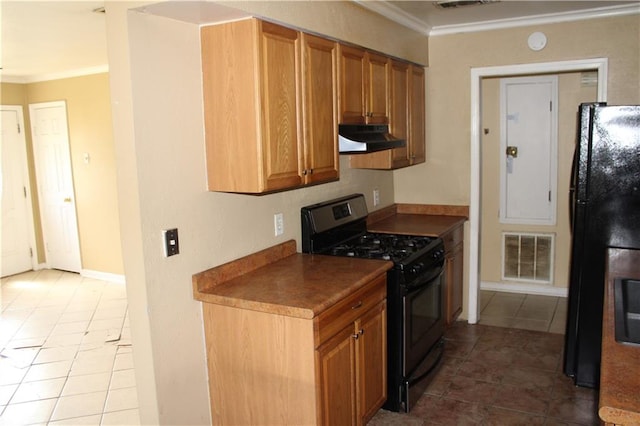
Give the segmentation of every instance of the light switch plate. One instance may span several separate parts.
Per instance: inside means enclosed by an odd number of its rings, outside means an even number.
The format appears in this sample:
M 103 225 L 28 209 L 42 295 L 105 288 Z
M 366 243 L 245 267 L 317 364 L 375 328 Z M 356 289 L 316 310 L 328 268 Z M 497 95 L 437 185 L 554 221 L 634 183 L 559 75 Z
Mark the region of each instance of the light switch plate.
M 179 254 L 178 228 L 174 228 L 172 229 L 162 230 L 163 240 L 164 256 L 167 257 Z
M 284 229 L 283 214 L 281 213 L 276 213 L 278 214 L 274 214 L 274 224 L 275 236 L 279 236 L 283 234 L 284 233 Z

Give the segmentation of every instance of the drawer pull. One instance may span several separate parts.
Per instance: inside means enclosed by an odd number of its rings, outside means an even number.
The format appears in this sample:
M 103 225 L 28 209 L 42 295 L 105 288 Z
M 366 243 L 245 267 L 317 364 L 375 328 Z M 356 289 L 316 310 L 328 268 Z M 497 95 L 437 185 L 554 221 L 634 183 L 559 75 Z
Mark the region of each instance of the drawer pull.
M 357 309 L 361 307 L 363 303 L 364 302 L 360 301 L 355 305 L 350 308 L 353 310 Z

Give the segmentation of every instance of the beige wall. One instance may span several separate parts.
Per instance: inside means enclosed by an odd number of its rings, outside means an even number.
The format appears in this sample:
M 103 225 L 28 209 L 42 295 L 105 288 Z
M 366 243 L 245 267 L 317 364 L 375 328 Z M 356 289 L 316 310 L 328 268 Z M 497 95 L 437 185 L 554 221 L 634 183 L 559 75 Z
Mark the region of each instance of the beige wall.
M 640 103 L 640 19 L 638 15 L 608 18 L 461 34 L 436 36 L 429 39 L 429 67 L 427 71 L 427 162 L 422 165 L 401 170 L 395 172 L 396 202 L 434 203 L 468 205 L 470 189 L 470 68 L 478 67 L 559 61 L 604 57 L 609 59 L 608 88 L 608 100 L 610 104 L 627 104 Z M 527 38 L 533 31 L 542 31 L 547 35 L 548 43 L 542 51 L 534 52 L 527 48 Z
M 307 188 L 261 196 L 207 192 L 205 177 L 202 98 L 198 25 L 126 10 L 133 4 L 108 1 L 106 14 L 118 176 L 118 188 L 123 248 L 141 418 L 145 424 L 209 424 L 210 420 L 201 303 L 193 300 L 191 278 L 193 274 L 289 239 L 296 239 L 300 248 L 300 206 L 355 192 L 363 192 L 370 204 L 372 189 L 380 188 L 381 207 L 394 203 L 392 172 L 348 169 L 346 158 L 341 159 L 341 181 Z M 370 30 L 371 13 L 348 2 L 274 3 L 267 5 L 260 2 L 243 5 L 258 10 L 260 14 L 301 27 L 314 22 L 314 31 L 339 37 L 343 34 L 361 34 L 358 42 L 381 51 L 395 44 L 418 59 L 426 50 L 426 39 L 383 19 L 377 31 Z M 178 227 L 181 254 L 164 259 L 160 240 L 161 229 Z M 284 213 L 284 235 L 274 238 L 273 217 L 274 213 Z
M 502 231 L 518 232 L 549 233 L 555 234 L 555 257 L 554 280 L 550 285 L 567 289 L 569 271 L 570 237 L 567 193 L 569 184 L 572 158 L 576 135 L 577 107 L 581 102 L 592 102 L 597 100 L 597 89 L 596 85 L 586 86 L 581 85 L 581 72 L 558 74 L 558 141 L 557 162 L 558 168 L 557 191 L 557 220 L 555 226 L 530 226 L 501 224 L 498 217 L 500 202 L 500 166 L 505 157 L 500 148 L 500 78 L 484 79 L 482 83 L 482 128 L 490 130 L 488 134 L 482 136 L 482 183 L 481 196 L 482 200 L 481 223 L 481 282 L 502 283 L 501 273 L 502 255 Z
M 608 57 L 608 100 L 610 104 L 640 104 L 640 15 L 631 16 L 616 17 L 461 34 L 443 35 L 429 38 L 429 67 L 427 71 L 427 161 L 423 164 L 394 172 L 395 201 L 399 203 L 415 203 L 469 205 L 470 201 L 470 97 L 470 77 L 472 68 Z M 543 31 L 548 39 L 547 47 L 537 53 L 527 48 L 527 37 L 534 31 Z M 466 318 L 468 286 L 468 275 L 465 271 L 464 310 L 460 318 Z M 468 258 L 469 250 L 468 245 L 465 249 L 465 263 Z
M 83 270 L 120 275 L 124 273 L 122 260 L 115 175 L 116 170 L 113 140 L 108 74 L 96 74 L 79 77 L 26 84 L 3 84 L 3 103 L 6 87 L 7 94 L 16 92 L 22 94 L 24 100 L 22 104 L 25 117 L 25 126 L 30 127 L 28 104 L 64 100 L 67 108 L 71 158 Z M 36 230 L 40 263 L 44 262 L 45 256 L 39 219 L 36 214 Z M 32 181 L 33 186 L 36 182 L 33 166 L 30 132 L 26 132 Z M 84 164 L 83 153 L 90 154 L 90 164 Z M 35 186 L 32 193 L 37 194 Z

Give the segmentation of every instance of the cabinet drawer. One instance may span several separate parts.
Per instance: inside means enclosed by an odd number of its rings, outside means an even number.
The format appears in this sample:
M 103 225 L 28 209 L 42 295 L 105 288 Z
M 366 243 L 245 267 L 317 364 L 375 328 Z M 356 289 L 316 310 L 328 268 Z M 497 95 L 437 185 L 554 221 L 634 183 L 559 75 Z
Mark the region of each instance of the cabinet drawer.
M 314 320 L 314 343 L 316 348 L 328 339 L 353 322 L 364 313 L 373 308 L 381 301 L 386 299 L 386 273 L 376 278 L 362 288 L 347 297 L 342 301 L 337 303 L 317 316 Z
M 448 232 L 442 236 L 443 242 L 444 242 L 445 250 L 448 252 L 454 249 L 456 245 L 463 243 L 464 231 L 464 226 L 459 226 L 454 229 Z

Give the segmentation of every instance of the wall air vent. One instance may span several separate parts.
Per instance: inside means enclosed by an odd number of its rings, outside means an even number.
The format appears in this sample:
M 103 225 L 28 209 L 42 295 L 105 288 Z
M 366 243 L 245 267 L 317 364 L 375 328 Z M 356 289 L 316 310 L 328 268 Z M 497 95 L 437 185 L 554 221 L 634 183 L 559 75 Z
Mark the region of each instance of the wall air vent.
M 555 234 L 541 234 L 510 232 L 505 232 L 503 235 L 503 257 L 502 280 L 524 281 L 530 283 L 547 284 L 551 284 L 553 281 Z
M 435 1 L 434 4 L 437 7 L 445 9 L 467 6 L 486 4 L 498 2 L 501 0 L 442 0 L 440 1 Z

